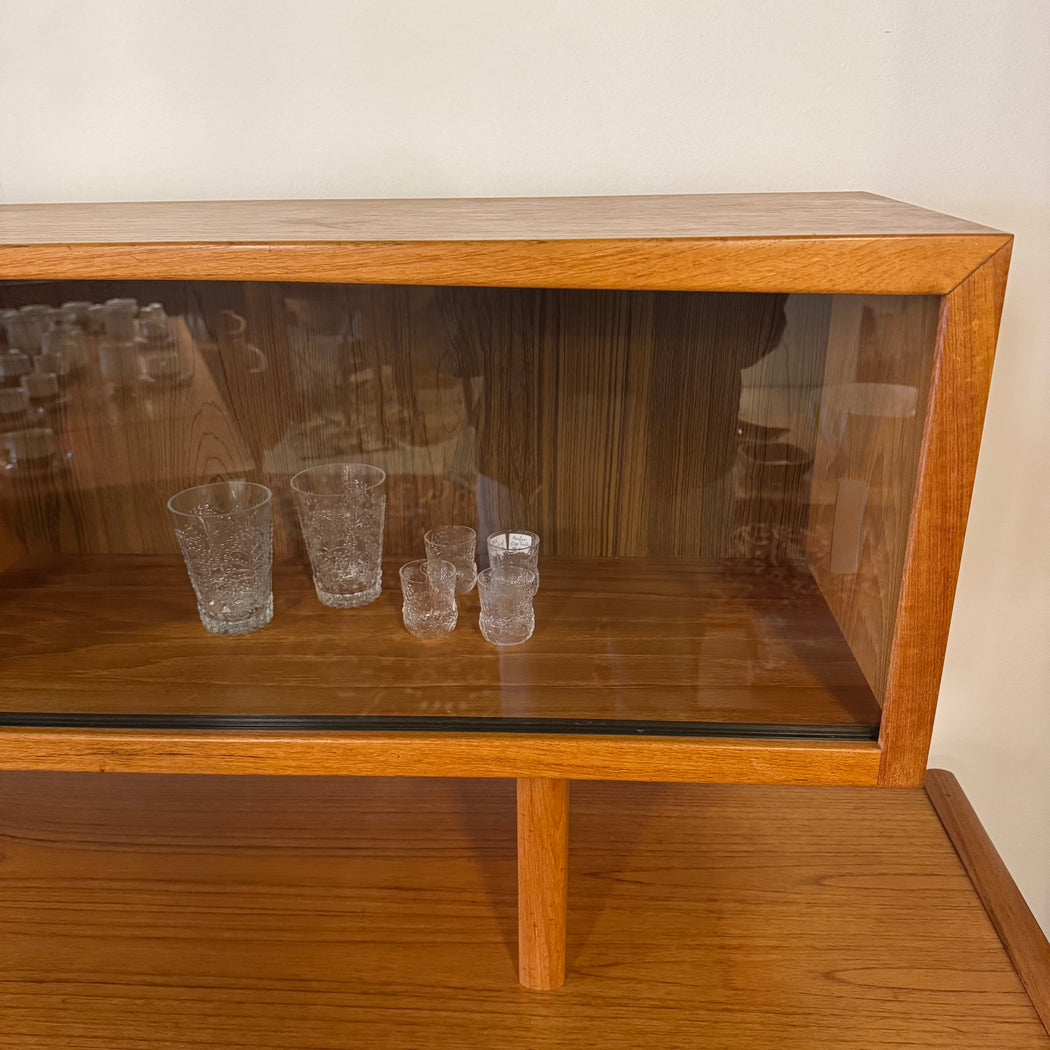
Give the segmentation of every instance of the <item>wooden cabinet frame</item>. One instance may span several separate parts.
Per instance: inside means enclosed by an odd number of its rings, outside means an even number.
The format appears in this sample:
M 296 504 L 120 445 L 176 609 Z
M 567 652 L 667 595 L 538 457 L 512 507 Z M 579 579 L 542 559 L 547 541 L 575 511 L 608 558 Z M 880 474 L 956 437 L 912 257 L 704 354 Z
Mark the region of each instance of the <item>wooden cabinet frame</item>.
M 576 779 L 919 786 L 924 776 L 1012 244 L 1010 235 L 864 193 L 477 201 L 382 201 L 4 206 L 0 210 L 0 279 L 171 279 L 328 282 L 940 296 L 938 336 L 892 641 L 879 742 L 443 733 L 293 733 L 0 728 L 0 769 L 141 772 L 471 776 L 519 778 L 522 981 L 532 988 L 556 987 L 562 980 L 568 780 Z

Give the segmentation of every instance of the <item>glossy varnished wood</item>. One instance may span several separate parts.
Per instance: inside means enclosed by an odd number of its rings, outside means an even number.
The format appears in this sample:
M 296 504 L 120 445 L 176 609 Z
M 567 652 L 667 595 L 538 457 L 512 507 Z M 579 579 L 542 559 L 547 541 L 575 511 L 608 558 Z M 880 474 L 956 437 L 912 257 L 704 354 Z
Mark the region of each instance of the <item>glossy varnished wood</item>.
M 567 287 L 936 294 L 946 292 L 1005 241 L 1005 234 L 866 193 L 841 193 L 450 201 L 192 202 L 163 204 L 11 205 L 0 209 L 0 278 L 233 279 Z
M 249 637 L 210 636 L 201 626 L 182 560 L 176 557 L 39 557 L 5 575 L 0 608 L 0 667 L 4 710 L 24 712 L 211 715 L 338 715 L 620 719 L 876 726 L 879 709 L 808 573 L 726 560 L 544 559 L 534 635 L 524 645 L 499 649 L 484 641 L 477 627 L 477 592 L 461 598 L 461 624 L 445 638 L 423 643 L 403 629 L 396 562 L 386 563 L 386 588 L 374 604 L 355 610 L 332 610 L 318 603 L 307 568 L 299 561 L 280 563 L 275 580 L 275 620 Z
M 524 987 L 539 991 L 555 990 L 564 984 L 569 856 L 569 781 L 562 779 L 521 778 L 517 780 L 518 945 L 519 979 Z
M 1010 256 L 1009 244 L 973 273 L 942 301 L 938 351 L 931 383 L 914 498 L 912 503 L 893 641 L 888 664 L 884 711 L 879 738 L 883 748 L 880 783 L 892 786 L 921 784 L 925 771 L 987 401 Z
M 666 1050 L 700 1046 L 742 1050 L 1046 1050 L 1050 1043 L 923 793 L 826 789 L 742 789 L 610 784 L 574 785 L 567 983 L 554 994 L 527 993 L 516 983 L 514 786 L 509 783 L 236 778 L 70 777 L 38 774 L 0 777 L 0 1043 L 15 1050 L 226 1050 L 268 1047 L 343 1050 L 349 1045 L 417 1050 L 477 1048 Z
M 865 194 L 494 202 L 280 202 L 20 207 L 0 211 L 0 278 L 195 279 L 253 281 L 211 305 L 243 317 L 252 340 L 264 337 L 265 376 L 245 365 L 256 356 L 227 332 L 193 347 L 213 385 L 190 411 L 192 452 L 176 427 L 161 439 L 118 420 L 119 439 L 136 447 L 111 456 L 104 438 L 84 438 L 64 478 L 3 495 L 17 509 L 0 526 L 0 562 L 7 565 L 25 550 L 171 550 L 157 491 L 206 476 L 245 476 L 268 468 L 278 480 L 296 463 L 279 441 L 289 422 L 312 435 L 304 443 L 310 457 L 332 455 L 317 419 L 288 394 L 300 380 L 287 289 L 309 280 L 329 282 L 329 293 L 363 296 L 376 322 L 357 348 L 368 369 L 389 367 L 398 392 L 412 395 L 398 426 L 398 467 L 412 466 L 424 414 L 419 404 L 460 388 L 461 433 L 480 437 L 457 445 L 456 458 L 442 459 L 426 441 L 420 469 L 393 470 L 390 520 L 403 524 L 388 552 L 418 553 L 418 535 L 427 526 L 471 510 L 472 485 L 485 478 L 515 525 L 541 523 L 547 550 L 566 554 L 736 554 L 734 525 L 792 532 L 805 505 L 778 495 L 772 523 L 753 514 L 769 503 L 760 474 L 732 467 L 732 515 L 726 514 L 731 442 L 725 424 L 740 392 L 708 368 L 723 340 L 711 314 L 614 292 L 615 302 L 564 289 L 697 289 L 711 292 L 769 292 L 727 312 L 745 352 L 763 352 L 776 337 L 776 306 L 784 292 L 943 295 L 936 359 L 922 406 L 928 338 L 904 331 L 924 424 L 915 467 L 915 427 L 909 433 L 879 423 L 839 462 L 815 449 L 813 502 L 821 504 L 821 487 L 857 469 L 873 492 L 879 475 L 896 472 L 904 487 L 875 504 L 855 586 L 831 586 L 819 567 L 822 541 L 806 552 L 859 665 L 886 706 L 882 729 L 882 783 L 918 784 L 923 774 L 1008 258 L 1010 236 Z M 819 747 L 706 743 L 692 761 L 670 748 L 644 752 L 656 772 L 680 762 L 682 778 L 810 776 Z M 197 769 L 187 750 L 195 740 L 72 737 L 73 763 L 166 761 Z M 538 741 L 523 768 L 444 737 L 448 755 L 518 776 L 566 776 L 561 741 Z M 710 644 L 714 662 L 737 681 L 746 663 L 760 678 L 771 670 L 734 627 L 729 639 L 705 621 L 703 638 L 688 637 L 696 657 Z M 124 688 L 179 694 L 174 668 L 134 681 L 139 666 L 117 642 L 101 669 Z M 616 704 L 619 663 L 572 665 L 574 694 Z M 317 761 L 291 737 L 287 771 L 347 764 L 337 740 L 317 741 Z M 633 741 L 591 742 L 581 767 L 594 773 L 605 761 L 638 775 L 645 764 L 613 754 Z M 350 742 L 366 768 L 405 765 L 392 739 Z M 210 756 L 233 767 L 280 761 L 269 749 L 274 739 L 243 738 L 245 750 Z M 877 751 L 861 746 L 841 749 L 836 776 L 868 777 Z M 413 356 L 435 316 L 449 319 L 446 335 L 425 348 L 435 383 L 416 383 L 420 362 Z M 297 534 L 290 506 L 279 498 L 277 549 L 293 551 Z M 853 370 L 856 381 L 893 381 L 880 371 L 890 339 L 875 337 L 873 366 Z M 54 738 L 5 736 L 7 746 L 51 760 Z M 853 361 L 832 316 L 826 372 Z M 725 708 L 775 709 L 781 688 L 762 698 L 751 686 Z M 480 347 L 493 356 L 478 397 L 478 372 L 460 366 Z M 238 678 L 199 664 L 200 682 L 236 691 Z M 160 448 L 165 469 L 119 480 Z M 87 674 L 64 679 L 73 695 L 100 696 Z M 41 665 L 16 680 L 43 699 Z M 834 673 L 808 698 L 841 700 Z M 411 284 L 517 286 L 467 290 L 411 288 Z M 916 479 L 906 530 L 901 528 L 912 474 Z M 418 739 L 434 770 L 449 766 Z M 515 464 L 510 486 L 491 464 Z M 334 282 L 373 282 L 364 292 Z M 118 631 L 130 622 L 117 602 Z M 255 282 L 287 282 L 283 292 Z
M 483 777 L 801 785 L 814 784 L 874 785 L 880 758 L 877 744 L 822 741 L 581 735 L 574 734 L 456 733 L 165 731 L 46 729 L 0 729 L 0 770 L 94 771 L 135 773 Z
M 946 830 L 988 915 L 1001 939 L 1026 990 L 1045 1026 L 1050 1032 L 1050 945 L 954 775 L 948 771 L 934 769 L 927 772 L 925 783 L 926 793 Z

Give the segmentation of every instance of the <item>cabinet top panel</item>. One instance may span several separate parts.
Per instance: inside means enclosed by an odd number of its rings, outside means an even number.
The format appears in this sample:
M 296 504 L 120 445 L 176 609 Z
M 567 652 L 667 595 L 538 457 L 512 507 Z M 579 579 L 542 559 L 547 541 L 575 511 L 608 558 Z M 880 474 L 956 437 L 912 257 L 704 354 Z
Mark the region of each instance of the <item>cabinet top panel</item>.
M 490 241 L 837 237 L 990 234 L 996 230 L 866 192 L 527 198 L 226 201 L 0 205 L 0 245 L 84 244 L 385 242 L 394 241 Z
M 945 294 L 1010 241 L 1009 234 L 867 193 L 824 193 L 496 199 L 41 204 L 0 206 L 0 279 L 116 279 L 296 281 L 324 283 L 885 294 Z

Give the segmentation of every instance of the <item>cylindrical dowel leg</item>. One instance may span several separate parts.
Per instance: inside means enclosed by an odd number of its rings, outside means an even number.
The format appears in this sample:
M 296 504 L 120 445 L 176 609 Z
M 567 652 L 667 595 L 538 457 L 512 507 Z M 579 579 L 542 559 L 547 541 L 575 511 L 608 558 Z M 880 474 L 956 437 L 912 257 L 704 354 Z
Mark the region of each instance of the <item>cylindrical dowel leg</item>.
M 519 980 L 524 987 L 535 990 L 552 990 L 562 986 L 565 975 L 565 947 L 568 880 L 568 780 L 523 777 L 517 782 Z

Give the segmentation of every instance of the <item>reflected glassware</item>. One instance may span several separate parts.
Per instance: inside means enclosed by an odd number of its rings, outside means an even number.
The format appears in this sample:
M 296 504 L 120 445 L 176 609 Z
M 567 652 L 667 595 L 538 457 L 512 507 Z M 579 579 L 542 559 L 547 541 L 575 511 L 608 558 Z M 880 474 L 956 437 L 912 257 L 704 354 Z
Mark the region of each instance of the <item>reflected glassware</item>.
M 62 304 L 61 309 L 62 315 L 71 319 L 82 328 L 88 327 L 89 319 L 89 313 L 92 307 L 92 303 L 87 301 L 68 301 Z
M 61 368 L 46 369 L 62 376 L 86 366 L 88 358 L 87 341 L 82 331 L 76 324 L 66 323 L 59 323 L 44 333 L 41 345 L 42 356 L 50 356 L 58 359 L 61 363 Z
M 167 316 L 162 303 L 151 303 L 142 307 L 138 315 L 141 337 L 153 344 L 163 345 L 169 342 L 170 336 Z
M 400 575 L 403 598 L 402 612 L 404 625 L 409 632 L 421 639 L 435 638 L 450 632 L 456 627 L 458 612 L 455 599 L 457 568 L 451 562 L 431 558 L 409 562 L 401 567 Z
M 358 607 L 374 601 L 381 592 L 383 533 L 386 507 L 385 472 L 371 465 L 356 463 L 337 463 L 305 469 L 292 478 L 291 486 L 311 564 L 317 597 L 326 606 L 338 608 Z
M 0 322 L 4 329 L 9 346 L 12 350 L 20 348 L 23 344 L 21 324 L 18 310 L 12 309 L 6 309 L 0 312 Z
M 7 333 L 9 346 L 33 354 L 40 352 L 42 336 L 56 319 L 57 311 L 52 307 L 35 304 L 23 307 L 19 310 L 8 310 L 3 315 L 3 322 Z
M 0 431 L 14 430 L 27 427 L 31 422 L 30 407 L 26 391 L 21 387 L 5 387 L 0 389 Z M 23 377 L 23 384 L 25 379 L 31 377 Z
M 36 373 L 22 377 L 22 391 L 28 399 L 34 413 L 54 428 L 65 429 L 65 412 L 67 401 L 61 390 L 58 376 L 53 373 Z
M 37 372 L 22 378 L 21 391 L 33 406 L 46 410 L 53 407 L 61 402 L 62 395 L 57 374 L 51 373 Z
M 107 339 L 112 342 L 130 342 L 139 336 L 137 316 L 138 312 L 138 301 L 132 298 L 113 298 L 106 301 L 102 308 L 101 313 Z
M 137 339 L 123 342 L 105 342 L 99 345 L 99 364 L 103 377 L 112 384 L 116 390 L 124 390 L 129 388 L 136 382 L 140 367 L 139 356 L 143 346 Z
M 500 567 L 504 568 L 515 567 L 527 570 L 534 574 L 537 590 L 539 583 L 538 560 L 540 541 L 538 534 L 525 530 L 505 530 L 493 533 L 487 538 L 487 547 L 490 567 Z
M 21 380 L 24 375 L 30 374 L 33 370 L 32 360 L 18 349 L 13 348 L 6 353 L 0 354 L 0 386 L 18 388 L 21 384 Z
M 159 386 L 169 386 L 178 384 L 185 378 L 183 370 L 181 357 L 177 350 L 173 348 L 166 349 L 151 349 L 141 355 L 139 362 L 141 379 L 148 384 L 155 384 Z
M 503 646 L 519 644 L 529 640 L 534 630 L 535 620 L 532 600 L 537 588 L 536 574 L 531 570 L 516 566 L 493 566 L 479 573 L 477 579 L 481 607 L 479 625 L 483 637 L 492 644 Z
M 455 591 L 457 595 L 469 593 L 475 585 L 477 574 L 476 554 L 477 550 L 477 535 L 475 530 L 467 526 L 459 525 L 448 525 L 429 530 L 424 536 L 424 542 L 427 558 L 449 561 L 456 567 L 456 580 Z
M 11 431 L 0 435 L 8 468 L 20 471 L 33 471 L 45 469 L 54 459 L 59 450 L 52 429 L 44 427 L 38 427 Z
M 272 491 L 263 485 L 242 481 L 228 481 L 193 487 L 171 497 L 167 504 L 195 594 L 202 624 L 211 633 L 229 635 L 246 634 L 265 626 L 273 617 L 272 578 Z

